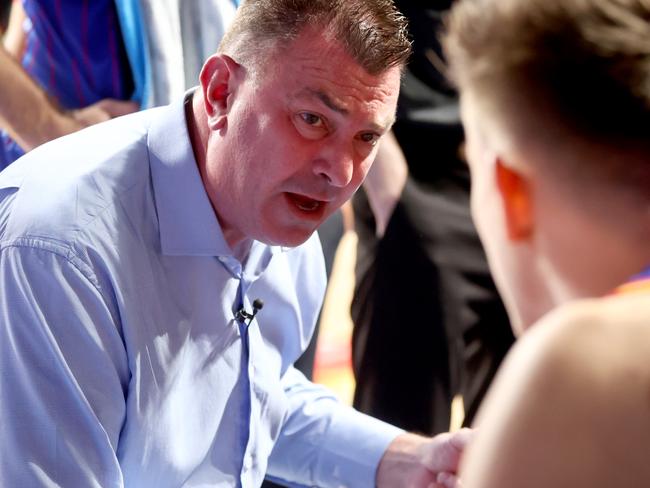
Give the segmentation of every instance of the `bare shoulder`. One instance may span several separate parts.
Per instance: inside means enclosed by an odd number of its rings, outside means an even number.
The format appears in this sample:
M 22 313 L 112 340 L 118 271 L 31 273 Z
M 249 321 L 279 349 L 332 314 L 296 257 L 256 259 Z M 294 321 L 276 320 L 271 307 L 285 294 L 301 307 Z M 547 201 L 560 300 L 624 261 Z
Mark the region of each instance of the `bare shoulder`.
M 624 486 L 650 486 L 650 464 L 647 459 L 650 448 L 650 296 L 640 294 L 580 302 L 556 310 L 533 327 L 512 349 L 479 414 L 479 434 L 475 443 L 469 450 L 463 462 L 463 476 L 468 487 L 515 487 L 580 486 L 601 487 Z

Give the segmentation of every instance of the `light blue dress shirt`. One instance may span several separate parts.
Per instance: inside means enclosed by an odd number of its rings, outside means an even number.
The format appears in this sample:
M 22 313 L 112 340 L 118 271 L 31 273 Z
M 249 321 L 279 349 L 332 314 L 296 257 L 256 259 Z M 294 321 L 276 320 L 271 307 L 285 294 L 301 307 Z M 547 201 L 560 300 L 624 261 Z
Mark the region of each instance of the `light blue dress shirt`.
M 324 294 L 325 278 L 320 246 L 316 235 L 297 248 L 281 249 L 254 242 L 245 264 L 236 260 L 225 241 L 201 181 L 187 133 L 182 102 L 107 122 L 37 148 L 0 174 L 0 487 L 135 487 L 258 487 L 266 473 L 302 486 L 373 488 L 376 467 L 387 445 L 401 431 L 342 405 L 325 389 L 309 382 L 291 366 L 308 344 Z M 264 307 L 248 326 L 233 317 L 242 304 L 249 311 L 255 298 L 264 300 Z

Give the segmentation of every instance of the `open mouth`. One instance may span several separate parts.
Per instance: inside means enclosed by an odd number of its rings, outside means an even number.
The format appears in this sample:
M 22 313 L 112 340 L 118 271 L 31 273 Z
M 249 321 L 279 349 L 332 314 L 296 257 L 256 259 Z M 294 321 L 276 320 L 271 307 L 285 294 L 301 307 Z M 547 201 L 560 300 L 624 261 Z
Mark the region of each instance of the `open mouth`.
M 287 197 L 291 202 L 294 205 L 303 212 L 311 213 L 316 212 L 324 206 L 325 202 L 307 197 L 306 196 L 293 193 L 287 193 Z

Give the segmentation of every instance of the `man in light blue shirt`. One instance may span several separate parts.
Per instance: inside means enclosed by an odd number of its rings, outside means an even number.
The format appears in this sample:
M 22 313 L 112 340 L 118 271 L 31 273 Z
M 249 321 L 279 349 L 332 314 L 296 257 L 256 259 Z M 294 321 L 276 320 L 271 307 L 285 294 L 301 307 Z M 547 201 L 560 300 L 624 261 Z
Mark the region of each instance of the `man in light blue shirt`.
M 341 405 L 326 390 L 307 381 L 292 365 L 309 341 L 323 296 L 325 281 L 321 250 L 313 230 L 358 188 L 371 165 L 377 143 L 393 123 L 401 70 L 409 51 L 403 20 L 387 0 L 334 1 L 328 0 L 250 0 L 242 5 L 217 54 L 205 61 L 198 88 L 178 103 L 107 122 L 37 148 L 0 174 L 0 476 L 0 487 L 259 487 L 265 473 L 296 486 L 349 487 L 454 486 L 457 462 L 468 436 L 466 432 L 429 439 L 407 433 Z

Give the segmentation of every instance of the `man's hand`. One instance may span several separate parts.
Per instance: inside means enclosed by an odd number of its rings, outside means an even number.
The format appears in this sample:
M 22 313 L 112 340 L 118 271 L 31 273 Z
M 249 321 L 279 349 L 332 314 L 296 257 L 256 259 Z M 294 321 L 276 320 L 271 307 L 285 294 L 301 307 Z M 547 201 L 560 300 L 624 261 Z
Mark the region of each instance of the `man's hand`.
M 138 110 L 138 105 L 134 102 L 111 99 L 104 99 L 86 107 L 69 111 L 62 111 L 50 101 L 45 94 L 42 105 L 32 107 L 31 112 L 22 114 L 22 125 L 15 126 L 16 132 L 12 133 L 12 126 L 6 127 L 9 133 L 24 150 L 28 151 L 44 143 L 54 139 L 77 131 L 91 125 L 106 121 L 112 118 L 130 113 Z M 18 130 L 22 126 L 24 130 Z
M 461 455 L 465 447 L 472 437 L 473 432 L 469 429 L 462 429 L 454 433 L 445 433 L 429 438 L 407 433 L 399 436 L 389 445 L 378 467 L 376 483 L 378 488 L 458 488 L 462 487 L 456 475 Z
M 139 107 L 136 103 L 129 101 L 124 101 L 112 99 L 103 99 L 89 106 L 69 112 L 71 116 L 78 124 L 77 130 L 81 128 L 108 120 L 112 118 L 128 114 L 137 111 Z
M 135 111 L 139 108 L 136 103 L 109 99 L 102 100 L 82 109 L 64 113 L 34 80 L 26 73 L 22 67 L 0 44 L 0 112 L 0 125 L 26 152 L 50 140 L 76 131 L 89 125 L 104 121 L 117 116 Z

